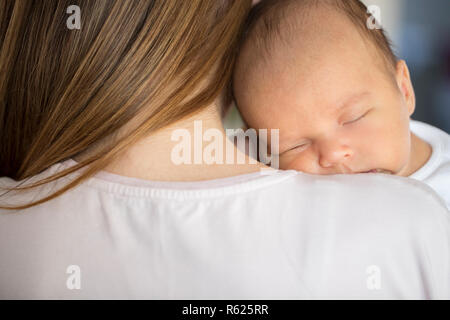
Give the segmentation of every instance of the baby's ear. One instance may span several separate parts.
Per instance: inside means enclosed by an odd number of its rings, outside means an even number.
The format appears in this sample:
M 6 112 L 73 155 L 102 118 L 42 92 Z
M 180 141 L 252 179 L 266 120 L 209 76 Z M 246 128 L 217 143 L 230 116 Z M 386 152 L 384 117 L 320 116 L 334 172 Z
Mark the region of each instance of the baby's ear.
M 414 89 L 412 84 L 408 67 L 404 60 L 398 60 L 396 68 L 396 78 L 397 84 L 407 105 L 409 115 L 411 116 L 414 112 L 415 108 L 415 96 Z

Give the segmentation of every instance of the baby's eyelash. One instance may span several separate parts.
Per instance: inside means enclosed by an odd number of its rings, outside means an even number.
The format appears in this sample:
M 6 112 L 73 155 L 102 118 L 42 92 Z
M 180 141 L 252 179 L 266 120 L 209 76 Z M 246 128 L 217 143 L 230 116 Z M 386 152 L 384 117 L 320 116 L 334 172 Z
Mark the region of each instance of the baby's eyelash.
M 309 143 L 305 143 L 301 144 L 291 148 L 290 149 L 285 151 L 286 152 L 290 151 L 303 147 L 307 145 Z
M 344 125 L 353 123 L 363 118 L 368 114 L 370 110 L 369 110 L 366 112 L 361 116 L 354 120 L 347 122 L 344 123 Z
M 298 148 L 303 147 L 307 145 L 307 143 L 303 143 L 305 144 L 301 144 L 294 147 L 294 148 Z

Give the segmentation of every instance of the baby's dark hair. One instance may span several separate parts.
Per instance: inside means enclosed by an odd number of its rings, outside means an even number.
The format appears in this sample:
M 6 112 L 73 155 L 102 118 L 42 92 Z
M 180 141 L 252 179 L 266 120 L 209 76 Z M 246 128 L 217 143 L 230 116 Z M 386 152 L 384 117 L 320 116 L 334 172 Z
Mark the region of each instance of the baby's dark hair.
M 271 52 L 272 46 L 280 40 L 287 43 L 291 32 L 297 23 L 302 23 L 302 17 L 306 18 L 311 11 L 309 10 L 321 5 L 325 5 L 346 15 L 355 26 L 364 38 L 374 45 L 384 59 L 386 65 L 390 71 L 396 70 L 397 58 L 392 49 L 392 45 L 385 32 L 381 27 L 370 29 L 367 26 L 368 19 L 374 19 L 368 11 L 366 6 L 360 0 L 262 0 L 253 8 L 247 20 L 245 33 L 242 40 L 244 45 L 247 41 L 253 41 L 256 45 L 259 53 L 264 59 Z M 302 14 L 298 19 L 286 18 L 286 14 L 290 13 L 294 9 Z

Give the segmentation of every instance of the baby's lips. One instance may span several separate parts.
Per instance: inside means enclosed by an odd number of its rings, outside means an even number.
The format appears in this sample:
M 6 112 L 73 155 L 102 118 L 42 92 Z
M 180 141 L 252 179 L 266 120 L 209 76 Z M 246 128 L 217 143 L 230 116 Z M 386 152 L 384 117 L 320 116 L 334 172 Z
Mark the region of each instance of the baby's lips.
M 357 172 L 358 173 L 380 173 L 380 169 L 372 169 L 367 171 Z
M 363 172 L 359 172 L 362 173 L 377 173 L 392 174 L 390 171 L 382 169 L 371 169 L 371 170 Z

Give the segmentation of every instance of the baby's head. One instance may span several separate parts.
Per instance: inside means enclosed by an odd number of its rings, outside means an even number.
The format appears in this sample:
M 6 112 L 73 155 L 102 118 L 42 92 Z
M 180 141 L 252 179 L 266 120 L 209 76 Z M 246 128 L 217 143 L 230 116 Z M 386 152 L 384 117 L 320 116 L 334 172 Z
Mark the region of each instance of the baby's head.
M 253 11 L 236 66 L 233 85 L 236 102 L 247 126 L 257 129 L 279 129 L 279 164 L 281 169 L 293 169 L 314 174 L 359 173 L 373 171 L 407 176 L 411 149 L 411 134 L 409 128 L 409 118 L 415 107 L 415 98 L 407 67 L 404 61 L 398 61 L 392 51 L 382 29 L 369 29 L 366 24 L 369 17 L 366 7 L 357 0 L 263 0 Z

